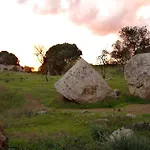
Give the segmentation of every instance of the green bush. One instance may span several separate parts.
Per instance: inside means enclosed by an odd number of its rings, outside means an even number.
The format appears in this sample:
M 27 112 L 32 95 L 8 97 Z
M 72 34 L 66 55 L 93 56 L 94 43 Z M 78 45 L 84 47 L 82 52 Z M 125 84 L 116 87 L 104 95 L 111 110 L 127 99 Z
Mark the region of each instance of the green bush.
M 91 125 L 91 136 L 93 139 L 93 140 L 101 142 L 106 140 L 106 136 L 107 136 L 109 131 L 108 130 L 108 129 L 102 126 L 97 125 L 93 125 L 92 127 Z

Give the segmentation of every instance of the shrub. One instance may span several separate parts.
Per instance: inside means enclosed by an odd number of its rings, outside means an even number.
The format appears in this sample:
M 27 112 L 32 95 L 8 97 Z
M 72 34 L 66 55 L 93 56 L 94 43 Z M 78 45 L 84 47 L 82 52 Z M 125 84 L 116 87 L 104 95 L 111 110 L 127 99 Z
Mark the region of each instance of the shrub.
M 102 126 L 97 125 L 93 125 L 92 127 L 91 125 L 91 135 L 93 139 L 93 140 L 101 142 L 106 140 L 106 137 L 109 131 L 108 130 L 108 129 Z
M 84 150 L 85 148 L 85 146 L 87 142 L 81 137 L 72 137 L 68 136 L 67 139 L 66 137 L 63 143 L 62 148 L 65 150 Z
M 62 150 L 59 143 L 55 141 L 50 138 L 45 138 L 43 139 L 39 139 L 27 141 L 22 141 L 24 140 L 19 141 L 15 141 L 12 143 L 10 143 L 10 149 L 21 150 Z
M 12 71 L 13 71 L 17 72 L 18 70 L 18 69 L 15 65 L 12 69 Z
M 144 137 L 138 137 L 134 135 L 133 135 L 129 137 L 125 136 L 121 136 L 120 138 L 115 138 L 115 136 L 113 140 L 110 139 L 108 142 L 107 144 L 106 142 L 107 148 L 109 150 L 150 150 L 150 143 L 148 138 Z
M 8 69 L 9 68 L 4 68 L 4 71 L 7 71 Z

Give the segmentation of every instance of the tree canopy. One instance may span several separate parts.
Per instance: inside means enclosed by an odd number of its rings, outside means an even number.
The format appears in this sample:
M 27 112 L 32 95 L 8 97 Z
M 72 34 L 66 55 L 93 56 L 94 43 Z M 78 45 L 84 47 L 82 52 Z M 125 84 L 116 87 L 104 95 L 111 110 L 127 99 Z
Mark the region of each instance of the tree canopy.
M 6 51 L 1 51 L 0 54 L 0 64 L 9 65 L 19 65 L 19 61 L 17 57 L 13 54 Z
M 46 53 L 45 58 L 44 56 L 44 61 L 41 68 L 42 71 L 42 68 L 46 67 L 47 68 L 47 72 L 48 72 L 52 75 L 60 75 L 68 70 L 74 63 L 82 54 L 82 51 L 74 44 L 64 43 L 62 44 L 58 44 L 51 47 L 49 49 Z
M 120 39 L 116 41 L 113 45 L 113 51 L 111 53 L 111 57 L 116 59 L 119 62 L 117 63 L 123 64 L 133 56 L 137 54 L 143 53 L 150 52 L 149 48 L 148 48 L 150 45 L 150 33 L 146 27 L 147 26 L 140 27 L 134 26 L 132 27 L 125 27 L 120 30 L 122 31 L 119 31 L 119 35 Z

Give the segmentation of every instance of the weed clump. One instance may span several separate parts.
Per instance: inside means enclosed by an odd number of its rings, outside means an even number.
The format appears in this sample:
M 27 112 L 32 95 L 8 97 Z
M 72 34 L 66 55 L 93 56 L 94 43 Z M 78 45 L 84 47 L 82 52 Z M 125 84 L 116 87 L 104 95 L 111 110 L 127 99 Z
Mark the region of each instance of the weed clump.
M 127 136 L 122 136 L 119 138 L 115 138 L 115 136 L 113 140 L 109 140 L 106 145 L 107 145 L 107 149 L 110 150 L 150 150 L 150 142 L 148 138 L 144 137 L 139 137 L 135 135 L 133 135 L 129 137 Z

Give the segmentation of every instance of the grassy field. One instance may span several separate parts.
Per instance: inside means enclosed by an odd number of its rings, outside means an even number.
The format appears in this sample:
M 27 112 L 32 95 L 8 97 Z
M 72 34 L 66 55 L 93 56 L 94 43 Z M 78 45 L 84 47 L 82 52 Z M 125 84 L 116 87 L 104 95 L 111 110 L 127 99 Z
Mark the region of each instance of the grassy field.
M 58 149 L 71 150 L 69 149 L 78 150 L 83 149 L 92 150 L 107 149 L 104 145 L 102 146 L 103 141 L 101 135 L 107 135 L 111 133 L 115 130 L 123 126 L 127 126 L 131 127 L 133 123 L 142 121 L 149 122 L 150 120 L 150 114 L 137 114 L 135 118 L 127 117 L 125 112 L 115 111 L 118 109 L 129 104 L 145 104 L 150 102 L 129 95 L 126 82 L 124 79 L 123 74 L 119 68 L 107 68 L 107 81 L 111 88 L 115 89 L 119 89 L 121 92 L 121 96 L 117 99 L 109 99 L 102 102 L 98 102 L 93 104 L 81 104 L 66 102 L 61 99 L 54 88 L 54 83 L 61 77 L 57 76 L 53 76 L 49 77 L 49 83 L 45 82 L 44 75 L 21 73 L 14 73 L 10 72 L 0 73 L 0 123 L 4 128 L 9 138 L 9 147 L 10 147 L 16 150 L 22 150 L 33 149 L 46 150 L 50 149 L 54 150 Z M 146 129 L 136 130 L 135 128 L 135 134 L 150 137 L 150 133 Z M 111 108 L 116 109 L 112 112 L 106 111 L 94 111 L 93 108 Z M 42 109 L 44 112 L 40 113 Z M 99 71 L 99 68 L 95 68 Z

